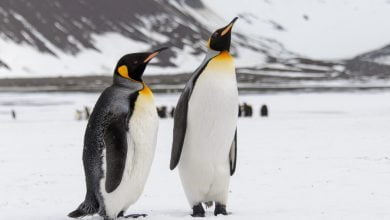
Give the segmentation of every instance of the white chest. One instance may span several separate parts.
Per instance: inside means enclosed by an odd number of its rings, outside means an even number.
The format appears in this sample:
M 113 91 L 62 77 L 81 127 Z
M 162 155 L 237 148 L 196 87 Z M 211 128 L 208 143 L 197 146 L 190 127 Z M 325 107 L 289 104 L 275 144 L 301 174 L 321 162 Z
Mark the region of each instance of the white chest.
M 238 93 L 235 69 L 233 58 L 227 54 L 221 54 L 211 60 L 197 80 L 189 101 L 189 108 L 188 112 L 190 117 L 199 117 L 203 120 L 210 119 L 211 121 L 220 120 L 232 120 L 236 123 L 238 112 Z
M 145 145 L 148 146 L 152 145 L 154 148 L 156 139 L 158 126 L 158 117 L 154 100 L 153 96 L 150 94 L 146 94 L 140 93 L 136 101 L 132 115 L 130 119 L 129 124 L 130 135 L 134 143 L 141 147 Z
M 140 93 L 136 101 L 132 115 L 129 122 L 128 144 L 128 148 L 125 172 L 135 184 L 143 185 L 148 175 L 154 156 L 157 138 L 158 124 L 158 117 L 153 97 L 151 96 Z
M 197 80 L 190 98 L 189 102 L 187 120 L 187 128 L 185 140 L 184 154 L 187 154 L 190 159 L 194 153 L 198 154 L 202 154 L 200 158 L 219 157 L 223 160 L 228 157 L 228 153 L 233 139 L 236 128 L 238 116 L 238 92 L 234 65 L 233 60 L 228 57 L 216 58 L 212 59 Z
M 127 134 L 128 147 L 125 168 L 120 185 L 111 193 L 107 193 L 104 188 L 105 178 L 101 182 L 101 190 L 105 203 L 106 211 L 109 216 L 116 216 L 120 211 L 125 210 L 138 199 L 142 192 L 150 170 L 154 155 L 156 145 L 158 125 L 158 117 L 153 97 L 150 91 L 145 93 L 141 91 L 136 101 L 132 115 L 129 121 L 129 131 Z
M 192 205 L 201 201 L 211 201 L 215 200 L 224 201 L 227 195 L 229 179 L 229 153 L 236 129 L 238 116 L 238 93 L 234 63 L 230 55 L 226 54 L 221 54 L 211 60 L 197 80 L 194 87 L 189 101 L 187 119 L 187 128 L 183 146 L 183 150 L 179 164 L 179 172 L 187 197 Z

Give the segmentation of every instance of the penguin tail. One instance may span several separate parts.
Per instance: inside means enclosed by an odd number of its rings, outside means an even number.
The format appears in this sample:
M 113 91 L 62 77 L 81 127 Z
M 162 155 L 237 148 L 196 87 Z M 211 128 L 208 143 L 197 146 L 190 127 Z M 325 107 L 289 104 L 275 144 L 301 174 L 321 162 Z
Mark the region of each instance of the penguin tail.
M 77 218 L 85 216 L 86 214 L 82 211 L 78 209 L 77 209 L 73 211 L 68 214 L 68 217 L 75 218 Z
M 68 217 L 74 218 L 78 218 L 83 217 L 88 215 L 92 215 L 98 212 L 97 208 L 94 205 L 90 204 L 89 204 L 84 201 L 85 202 L 81 203 L 77 209 L 68 214 Z

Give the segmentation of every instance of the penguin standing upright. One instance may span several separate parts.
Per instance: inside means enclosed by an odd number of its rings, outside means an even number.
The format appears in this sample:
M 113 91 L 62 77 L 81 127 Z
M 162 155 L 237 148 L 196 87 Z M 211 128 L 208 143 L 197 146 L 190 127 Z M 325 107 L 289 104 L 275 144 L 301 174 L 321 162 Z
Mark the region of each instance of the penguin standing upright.
M 192 208 L 194 217 L 204 217 L 205 213 L 202 202 L 208 206 L 215 202 L 214 215 L 222 214 L 227 215 L 226 206 L 227 202 L 230 177 L 235 173 L 237 145 L 236 139 L 237 135 L 236 128 L 238 116 L 238 93 L 234 61 L 229 52 L 231 37 L 231 30 L 237 18 L 234 18 L 232 22 L 212 34 L 208 42 L 208 51 L 206 57 L 200 66 L 193 74 L 180 97 L 175 111 L 174 120 L 173 141 L 170 165 L 170 169 L 174 169 L 178 164 L 180 176 L 185 193 Z
M 105 89 L 99 98 L 89 119 L 84 138 L 83 160 L 87 190 L 84 202 L 74 211 L 67 216 L 75 218 L 98 213 L 106 220 L 111 220 L 123 216 L 127 208 L 138 200 L 142 192 L 149 173 L 154 155 L 158 128 L 158 117 L 152 92 L 142 80 L 143 73 L 149 61 L 165 48 L 149 53 L 136 53 L 123 56 L 119 61 L 115 69 L 113 85 Z M 128 217 L 136 217 L 145 215 L 129 215 Z

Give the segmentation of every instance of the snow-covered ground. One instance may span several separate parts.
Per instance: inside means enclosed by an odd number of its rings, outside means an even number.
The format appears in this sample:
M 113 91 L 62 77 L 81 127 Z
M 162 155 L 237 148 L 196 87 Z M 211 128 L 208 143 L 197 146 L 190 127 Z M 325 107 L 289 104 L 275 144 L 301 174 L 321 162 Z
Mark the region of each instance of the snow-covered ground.
M 256 116 L 239 120 L 238 131 L 238 166 L 236 175 L 232 177 L 230 198 L 228 208 L 233 213 L 227 217 L 218 216 L 219 219 L 390 219 L 390 101 L 390 92 L 359 92 L 355 93 L 287 94 L 242 95 L 240 99 L 254 105 Z M 81 158 L 83 137 L 86 121 L 76 121 L 74 117 L 75 109 L 93 105 L 99 94 L 67 93 L 40 94 L 1 93 L 0 101 L 0 219 L 14 220 L 27 219 L 51 220 L 68 219 L 65 214 L 77 207 L 84 197 L 85 189 Z M 148 213 L 147 219 L 192 219 L 180 182 L 177 171 L 172 172 L 168 170 L 171 141 L 172 119 L 161 119 L 157 150 L 152 170 L 143 194 L 139 201 L 126 212 L 129 213 Z M 158 103 L 173 106 L 177 99 L 177 95 L 158 95 L 156 99 Z M 265 102 L 270 110 L 270 118 L 260 118 L 258 114 L 259 106 Z M 9 109 L 16 109 L 18 120 L 11 120 Z M 211 210 L 207 211 L 208 218 L 213 218 Z M 101 219 L 95 217 L 85 219 Z

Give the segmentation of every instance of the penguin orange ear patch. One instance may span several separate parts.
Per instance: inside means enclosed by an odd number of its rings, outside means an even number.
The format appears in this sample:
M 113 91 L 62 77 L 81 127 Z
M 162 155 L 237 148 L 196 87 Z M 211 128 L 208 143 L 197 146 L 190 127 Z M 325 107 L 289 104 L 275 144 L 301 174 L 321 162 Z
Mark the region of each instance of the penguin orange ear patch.
M 129 76 L 128 69 L 126 65 L 123 65 L 119 67 L 118 68 L 117 70 L 120 75 L 125 78 L 129 78 Z

